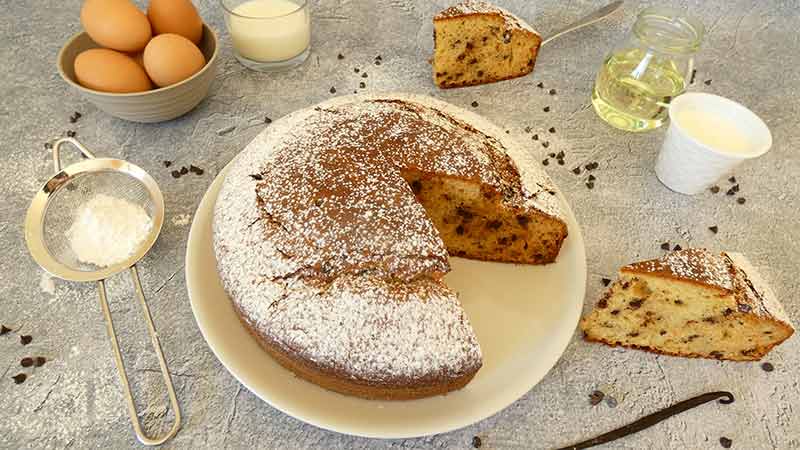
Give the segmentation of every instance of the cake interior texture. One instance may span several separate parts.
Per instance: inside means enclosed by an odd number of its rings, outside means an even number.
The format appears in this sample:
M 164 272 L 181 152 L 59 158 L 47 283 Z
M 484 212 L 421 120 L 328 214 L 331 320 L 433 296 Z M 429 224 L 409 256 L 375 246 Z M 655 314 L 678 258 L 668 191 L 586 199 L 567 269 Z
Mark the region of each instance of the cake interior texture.
M 481 84 L 521 76 L 529 73 L 533 70 L 541 38 L 532 31 L 508 23 L 511 18 L 499 12 L 492 13 L 450 14 L 445 11 L 434 20 L 434 39 L 435 43 L 433 62 L 434 80 L 438 86 L 446 88 Z
M 535 264 L 545 264 L 555 260 L 567 231 L 564 222 L 529 209 L 525 210 L 505 206 L 501 200 L 502 194 L 490 187 L 473 181 L 414 170 L 405 170 L 402 174 L 438 231 L 450 255 L 489 261 Z
M 583 320 L 581 325 L 588 340 L 681 356 L 745 361 L 759 359 L 773 347 L 792 335 L 792 329 L 781 322 L 753 314 L 749 310 L 741 311 L 734 293 L 693 282 L 666 278 L 655 275 L 623 273 L 618 280 L 597 304 L 595 310 Z

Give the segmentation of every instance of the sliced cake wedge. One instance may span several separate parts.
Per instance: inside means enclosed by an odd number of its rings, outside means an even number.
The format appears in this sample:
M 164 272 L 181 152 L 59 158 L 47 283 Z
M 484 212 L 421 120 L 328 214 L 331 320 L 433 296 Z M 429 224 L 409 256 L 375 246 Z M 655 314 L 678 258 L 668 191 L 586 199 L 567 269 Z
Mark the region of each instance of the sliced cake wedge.
M 670 253 L 661 258 L 631 264 L 620 268 L 619 278 L 598 302 L 594 310 L 581 320 L 581 326 L 586 340 L 679 356 L 711 358 L 741 361 L 758 360 L 793 334 L 794 329 L 774 293 L 744 256 L 739 253 L 724 253 L 716 255 L 704 249 L 687 249 Z
M 484 1 L 467 0 L 442 11 L 434 17 L 434 55 L 432 61 L 434 81 L 440 88 L 450 88 L 483 84 L 526 75 L 533 70 L 539 47 L 542 40 L 540 35 L 525 21 L 505 10 Z

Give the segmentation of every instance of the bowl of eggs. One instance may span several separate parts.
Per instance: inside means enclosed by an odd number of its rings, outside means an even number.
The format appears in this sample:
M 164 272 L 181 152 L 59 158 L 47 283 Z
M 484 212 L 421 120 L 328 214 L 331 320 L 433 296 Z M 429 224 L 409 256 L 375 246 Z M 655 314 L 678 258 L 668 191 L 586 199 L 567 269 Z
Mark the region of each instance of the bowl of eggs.
M 146 13 L 141 11 L 129 0 L 85 0 L 81 12 L 81 22 L 85 31 L 74 35 L 64 46 L 58 54 L 58 70 L 63 79 L 97 107 L 110 115 L 130 121 L 146 123 L 160 122 L 176 118 L 190 111 L 206 97 L 215 76 L 218 49 L 216 33 L 205 25 L 190 0 L 150 0 Z

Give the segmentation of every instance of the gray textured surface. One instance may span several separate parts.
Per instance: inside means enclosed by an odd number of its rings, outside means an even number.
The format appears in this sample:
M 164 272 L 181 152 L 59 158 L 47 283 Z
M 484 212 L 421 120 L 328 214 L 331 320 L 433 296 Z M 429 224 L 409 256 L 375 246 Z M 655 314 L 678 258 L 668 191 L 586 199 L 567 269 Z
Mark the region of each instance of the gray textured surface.
M 762 116 L 771 127 L 775 144 L 770 154 L 735 171 L 748 203 L 741 205 L 721 193 L 685 197 L 668 191 L 654 177 L 652 166 L 663 131 L 640 135 L 619 133 L 600 122 L 589 106 L 590 88 L 602 56 L 630 25 L 641 5 L 629 0 L 621 17 L 553 42 L 542 51 L 533 76 L 487 86 L 442 92 L 433 88 L 426 60 L 430 51 L 431 15 L 447 1 L 318 1 L 314 6 L 313 54 L 304 66 L 286 74 L 268 75 L 246 71 L 233 58 L 224 31 L 220 69 L 210 97 L 186 117 L 159 125 L 136 125 L 111 118 L 84 101 L 58 78 L 54 61 L 60 45 L 78 29 L 79 2 L 1 2 L 6 19 L 0 25 L 2 72 L 0 83 L 0 187 L 4 200 L 0 206 L 0 322 L 34 338 L 23 348 L 16 333 L 0 337 L 0 447 L 110 448 L 135 446 L 93 287 L 48 279 L 27 254 L 21 222 L 31 196 L 52 171 L 43 143 L 70 129 L 100 154 L 130 159 L 158 180 L 166 198 L 167 218 L 160 240 L 139 266 L 186 418 L 172 448 L 468 448 L 474 434 L 483 438 L 484 448 L 547 448 L 606 431 L 670 403 L 708 390 L 725 389 L 735 392 L 738 401 L 730 406 L 708 405 L 613 445 L 608 448 L 719 448 L 719 436 L 732 438 L 736 449 L 800 448 L 800 338 L 793 338 L 766 357 L 777 369 L 767 374 L 757 364 L 678 359 L 587 344 L 576 336 L 557 365 L 539 385 L 498 415 L 457 432 L 417 439 L 384 441 L 347 437 L 315 428 L 277 412 L 243 388 L 216 360 L 199 333 L 188 303 L 183 272 L 188 220 L 213 177 L 263 126 L 263 116 L 275 117 L 330 97 L 330 87 L 349 94 L 364 80 L 368 91 L 399 90 L 431 94 L 464 107 L 478 100 L 477 111 L 516 134 L 542 159 L 548 151 L 566 151 L 566 166 L 550 165 L 548 170 L 570 200 L 585 234 L 589 270 L 586 309 L 601 293 L 600 277 L 613 275 L 618 266 L 635 259 L 657 256 L 662 241 L 744 252 L 773 284 L 794 323 L 800 323 L 798 183 L 794 179 L 800 169 L 797 101 L 800 59 L 800 4 L 796 1 L 676 2 L 702 18 L 708 29 L 693 88 L 738 99 Z M 126 276 L 111 281 L 112 303 L 130 368 L 137 380 L 148 424 L 165 415 L 154 358 L 150 355 Z M 507 1 L 503 4 L 531 21 L 545 35 L 592 9 L 593 2 Z M 206 168 L 205 175 L 173 179 L 161 160 Z M 197 1 L 204 20 L 223 32 L 222 16 L 216 1 Z M 569 168 L 597 160 L 596 186 L 592 191 Z M 616 396 L 617 407 L 588 405 L 588 394 L 598 387 Z M 34 370 L 19 367 L 20 357 L 43 354 L 51 361 Z M 523 131 L 528 125 L 552 143 L 547 151 Z M 9 377 L 23 371 L 31 375 L 26 383 L 16 386 Z M 540 81 L 559 92 L 553 97 L 535 86 Z M 84 117 L 72 126 L 67 119 L 77 109 Z M 354 73 L 353 67 L 368 71 L 367 80 Z M 375 67 L 371 60 L 380 53 L 384 64 Z M 707 231 L 710 225 L 719 225 L 719 235 Z M 555 136 L 544 131 L 555 125 Z

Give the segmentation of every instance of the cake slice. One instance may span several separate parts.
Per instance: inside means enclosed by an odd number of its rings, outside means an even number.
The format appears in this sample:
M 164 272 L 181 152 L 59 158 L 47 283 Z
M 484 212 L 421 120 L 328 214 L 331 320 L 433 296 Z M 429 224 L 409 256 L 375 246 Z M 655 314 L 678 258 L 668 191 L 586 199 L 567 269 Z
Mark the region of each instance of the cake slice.
M 434 54 L 432 62 L 434 81 L 440 88 L 450 88 L 483 84 L 526 75 L 533 70 L 538 50 L 542 39 L 540 35 L 526 22 L 505 10 L 487 2 L 467 0 L 442 11 L 434 17 Z
M 793 334 L 794 330 L 774 293 L 744 256 L 738 253 L 725 253 L 715 255 L 704 249 L 687 249 L 670 253 L 662 258 L 635 263 L 620 268 L 619 279 L 598 302 L 594 310 L 580 321 L 585 339 L 613 346 L 622 346 L 677 356 L 712 358 L 741 361 L 758 360 Z

